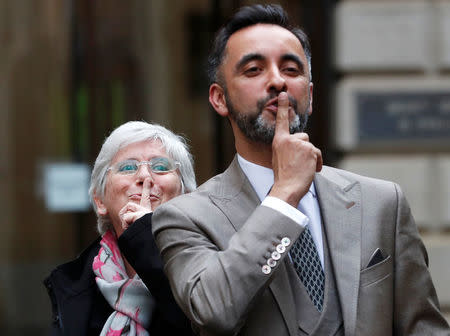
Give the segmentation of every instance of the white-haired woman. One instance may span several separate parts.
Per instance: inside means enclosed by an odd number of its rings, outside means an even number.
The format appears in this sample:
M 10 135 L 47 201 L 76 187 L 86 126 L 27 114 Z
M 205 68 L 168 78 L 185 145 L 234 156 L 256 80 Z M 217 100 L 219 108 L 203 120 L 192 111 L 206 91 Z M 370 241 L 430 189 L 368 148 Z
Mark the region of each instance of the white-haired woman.
M 190 324 L 173 299 L 168 282 L 163 272 L 163 266 L 151 232 L 151 213 L 159 205 L 182 193 L 192 191 L 196 186 L 192 158 L 183 139 L 161 126 L 140 121 L 127 122 L 115 129 L 105 141 L 95 162 L 89 191 L 98 220 L 98 230 L 101 236 L 75 260 L 57 267 L 45 281 L 52 302 L 53 314 L 52 335 L 166 335 L 170 334 L 191 335 Z

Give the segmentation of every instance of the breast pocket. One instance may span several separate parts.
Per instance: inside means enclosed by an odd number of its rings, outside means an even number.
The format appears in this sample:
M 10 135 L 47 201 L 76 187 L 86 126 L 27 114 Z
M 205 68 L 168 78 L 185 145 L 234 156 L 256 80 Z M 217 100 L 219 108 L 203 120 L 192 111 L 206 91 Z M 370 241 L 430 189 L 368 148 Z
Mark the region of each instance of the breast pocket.
M 382 282 L 392 276 L 392 259 L 390 255 L 382 261 L 372 266 L 361 271 L 360 277 L 360 281 L 361 287 L 366 287 L 375 285 L 378 283 Z
M 393 296 L 393 259 L 389 256 L 377 264 L 363 270 L 360 274 L 360 282 L 357 327 L 356 325 L 357 335 L 374 336 L 387 336 L 392 335 Z

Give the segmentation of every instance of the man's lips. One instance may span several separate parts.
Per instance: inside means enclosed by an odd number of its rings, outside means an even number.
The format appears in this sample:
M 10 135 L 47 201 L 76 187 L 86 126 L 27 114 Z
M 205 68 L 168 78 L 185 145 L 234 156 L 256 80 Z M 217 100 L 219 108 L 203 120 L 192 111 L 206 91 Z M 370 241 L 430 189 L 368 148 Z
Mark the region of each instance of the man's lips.
M 271 109 L 277 109 L 278 105 L 278 98 L 276 97 L 271 99 L 265 104 L 265 106 L 266 108 Z
M 271 99 L 265 104 L 264 108 L 268 110 L 274 114 L 278 111 L 278 97 L 274 97 L 276 98 Z M 289 109 L 291 109 L 291 105 L 289 102 Z

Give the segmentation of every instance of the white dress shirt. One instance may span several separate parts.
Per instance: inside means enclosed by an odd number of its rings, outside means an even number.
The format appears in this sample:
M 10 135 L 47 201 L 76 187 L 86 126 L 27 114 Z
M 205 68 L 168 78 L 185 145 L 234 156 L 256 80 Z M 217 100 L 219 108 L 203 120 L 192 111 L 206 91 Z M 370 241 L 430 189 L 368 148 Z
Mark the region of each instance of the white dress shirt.
M 298 204 L 297 208 L 292 207 L 291 205 L 280 199 L 272 196 L 267 196 L 274 182 L 274 177 L 273 170 L 250 162 L 246 160 L 237 153 L 238 163 L 247 177 L 262 203 L 261 205 L 269 207 L 287 216 L 300 225 L 304 227 L 308 226 L 316 246 L 322 267 L 324 267 L 323 245 L 322 236 L 321 216 L 317 196 L 313 182 L 308 191 Z

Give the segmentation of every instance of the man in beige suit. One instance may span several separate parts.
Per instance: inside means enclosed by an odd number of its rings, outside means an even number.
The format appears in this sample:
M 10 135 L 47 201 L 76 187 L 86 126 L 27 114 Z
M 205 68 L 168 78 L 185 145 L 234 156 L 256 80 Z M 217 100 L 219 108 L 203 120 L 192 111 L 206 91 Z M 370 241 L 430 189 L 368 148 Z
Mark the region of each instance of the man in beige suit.
M 440 313 L 438 301 L 427 267 L 427 256 L 405 198 L 397 184 L 364 177 L 322 165 L 321 152 L 311 143 L 303 130 L 312 111 L 312 90 L 309 43 L 306 36 L 300 29 L 290 27 L 282 7 L 257 5 L 242 8 L 218 33 L 210 59 L 210 103 L 220 115 L 229 119 L 234 135 L 237 155 L 227 170 L 199 187 L 195 192 L 177 198 L 158 207 L 153 217 L 153 230 L 176 299 L 200 335 L 379 335 L 450 335 L 448 324 Z

